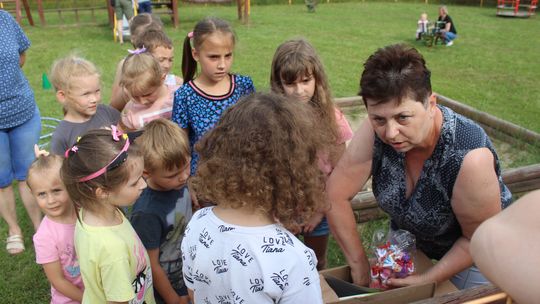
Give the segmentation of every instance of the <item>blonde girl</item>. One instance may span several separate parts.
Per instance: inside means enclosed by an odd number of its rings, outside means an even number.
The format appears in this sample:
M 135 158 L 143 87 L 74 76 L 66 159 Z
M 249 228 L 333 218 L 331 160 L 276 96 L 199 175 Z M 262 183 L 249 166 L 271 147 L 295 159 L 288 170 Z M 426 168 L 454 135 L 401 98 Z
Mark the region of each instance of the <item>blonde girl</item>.
M 42 265 L 45 274 L 51 285 L 51 303 L 77 304 L 81 302 L 84 288 L 74 244 L 74 234 L 76 219 L 76 210 L 60 177 L 60 169 L 62 165 L 63 157 L 38 150 L 36 144 L 36 159 L 29 168 L 27 183 L 40 208 L 45 215 L 36 233 L 33 237 L 37 263 Z
M 64 117 L 53 133 L 51 141 L 51 153 L 59 155 L 64 155 L 65 151 L 75 143 L 77 138 L 89 130 L 96 129 L 108 126 L 112 124 L 116 125 L 119 121 L 120 115 L 118 111 L 106 105 L 101 104 L 101 82 L 100 75 L 95 65 L 91 62 L 83 58 L 73 55 L 54 61 L 50 74 L 50 80 L 56 91 L 56 99 L 63 107 Z
M 75 247 L 79 257 L 81 272 L 85 286 L 82 303 L 155 303 L 153 294 L 152 275 L 149 258 L 143 245 L 132 227 L 119 209 L 132 205 L 146 186 L 142 177 L 143 169 L 143 160 L 137 148 L 131 145 L 131 139 L 112 126 L 112 130 L 104 129 L 89 131 L 72 147 L 67 152 L 61 171 L 61 177 L 71 198 L 80 208 L 75 229 Z
M 130 35 L 131 42 L 135 49 L 140 43 L 144 44 L 140 37 L 149 30 L 159 31 L 163 31 L 163 24 L 159 16 L 147 13 L 143 13 L 133 17 L 129 23 L 130 32 L 131 36 Z M 117 65 L 115 76 L 112 87 L 111 98 L 110 105 L 119 111 L 122 111 L 126 104 L 129 100 L 128 97 L 124 95 L 119 84 L 121 76 L 121 70 L 125 58 L 122 58 Z
M 175 93 L 172 120 L 177 123 L 188 132 L 192 151 L 191 174 L 195 174 L 198 160 L 198 154 L 194 152 L 193 145 L 209 130 L 216 124 L 225 110 L 237 102 L 240 97 L 250 94 L 255 91 L 251 77 L 232 74 L 230 72 L 233 61 L 233 54 L 235 43 L 235 35 L 229 23 L 217 18 L 205 18 L 197 23 L 193 31 L 188 34 L 184 41 L 182 68 L 184 85 Z M 195 77 L 198 65 L 200 65 L 200 73 Z
M 217 125 L 196 145 L 201 157 L 199 171 L 189 181 L 202 200 L 215 202 L 217 206 L 204 208 L 195 213 L 188 225 L 182 244 L 184 278 L 193 303 L 203 303 L 207 299 L 233 299 L 237 303 L 322 303 L 322 298 L 314 253 L 285 228 L 304 224 L 315 211 L 325 208 L 324 184 L 325 177 L 318 167 L 317 158 L 318 151 L 328 143 L 324 131 L 314 132 L 318 122 L 311 108 L 289 101 L 285 96 L 276 94 L 251 94 L 226 111 Z
M 307 105 L 314 109 L 317 114 L 318 127 L 329 132 L 333 144 L 329 147 L 324 147 L 320 160 L 320 168 L 328 177 L 344 150 L 346 141 L 352 139 L 352 131 L 346 119 L 339 109 L 334 106 L 325 71 L 320 59 L 312 45 L 304 39 L 296 39 L 284 42 L 277 49 L 272 62 L 271 77 L 270 81 L 272 90 L 290 97 L 297 102 Z M 318 259 L 318 268 L 323 269 L 326 264 L 326 255 L 329 231 L 328 223 L 323 216 L 323 212 L 319 211 L 303 228 L 304 242 L 315 251 Z
M 122 67 L 122 71 L 120 85 L 130 100 L 126 105 L 122 113 L 121 124 L 123 130 L 137 130 L 141 129 L 149 122 L 160 117 L 170 119 L 171 117 L 174 93 L 165 83 L 165 77 L 157 60 L 144 48 L 133 50 L 126 58 Z

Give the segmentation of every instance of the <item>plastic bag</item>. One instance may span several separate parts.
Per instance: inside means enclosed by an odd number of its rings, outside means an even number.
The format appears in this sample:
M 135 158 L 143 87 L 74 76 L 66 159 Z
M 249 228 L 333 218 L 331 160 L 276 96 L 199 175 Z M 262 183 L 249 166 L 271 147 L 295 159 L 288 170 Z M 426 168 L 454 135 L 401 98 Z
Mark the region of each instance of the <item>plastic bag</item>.
M 413 258 L 416 250 L 415 241 L 415 236 L 406 230 L 397 230 L 386 233 L 382 230 L 378 230 L 373 234 L 371 255 L 370 256 L 371 276 L 370 287 L 385 290 L 391 288 L 386 282 L 391 278 L 403 278 L 413 273 L 415 269 Z

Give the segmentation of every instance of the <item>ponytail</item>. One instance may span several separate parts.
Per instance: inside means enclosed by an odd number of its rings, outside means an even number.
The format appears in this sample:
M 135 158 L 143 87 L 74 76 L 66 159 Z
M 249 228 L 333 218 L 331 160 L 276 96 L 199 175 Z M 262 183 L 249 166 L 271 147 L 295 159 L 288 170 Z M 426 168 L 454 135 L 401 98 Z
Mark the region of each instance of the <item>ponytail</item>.
M 191 40 L 190 34 L 184 40 L 183 48 L 182 67 L 182 74 L 184 79 L 184 83 L 191 81 L 194 77 L 197 70 L 197 63 L 193 57 L 192 53 Z
M 188 33 L 184 41 L 182 63 L 182 74 L 184 79 L 184 83 L 191 81 L 195 76 L 197 69 L 197 63 L 193 57 L 192 50 L 192 45 L 197 51 L 200 48 L 205 38 L 209 35 L 216 32 L 227 33 L 231 34 L 232 44 L 235 45 L 235 34 L 230 25 L 227 21 L 213 17 L 207 17 L 196 24 L 192 32 Z

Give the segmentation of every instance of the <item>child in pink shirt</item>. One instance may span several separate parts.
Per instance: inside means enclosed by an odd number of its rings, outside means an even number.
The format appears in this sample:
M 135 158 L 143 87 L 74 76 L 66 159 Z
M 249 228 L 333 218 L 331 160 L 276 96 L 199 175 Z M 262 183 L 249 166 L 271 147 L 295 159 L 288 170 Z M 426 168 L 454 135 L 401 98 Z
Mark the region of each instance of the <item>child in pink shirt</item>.
M 270 80 L 272 91 L 286 95 L 294 102 L 298 102 L 313 108 L 318 115 L 318 123 L 321 132 L 327 133 L 334 144 L 319 152 L 319 168 L 328 177 L 345 149 L 346 142 L 352 138 L 352 130 L 344 115 L 333 103 L 327 77 L 320 59 L 312 45 L 303 39 L 285 41 L 276 50 L 272 63 Z M 318 261 L 317 270 L 325 269 L 329 232 L 329 227 L 323 210 L 319 210 L 312 217 L 307 224 L 300 228 L 304 236 L 304 241 L 307 246 L 314 250 Z
M 122 73 L 120 85 L 130 99 L 123 110 L 121 117 L 121 128 L 126 131 L 139 130 L 144 127 L 147 123 L 158 118 L 162 118 L 171 119 L 172 109 L 175 90 L 179 87 L 178 85 L 170 86 L 166 85 L 165 81 L 166 77 L 154 56 L 147 52 L 145 48 L 141 48 L 131 52 L 126 58 L 122 67 Z
M 36 262 L 42 265 L 45 273 L 51 285 L 51 304 L 72 304 L 81 302 L 84 288 L 74 244 L 74 231 L 77 218 L 75 208 L 60 177 L 60 170 L 62 163 L 62 157 L 41 151 L 36 151 L 38 156 L 29 169 L 27 183 L 39 206 L 45 215 L 36 233 L 33 238 L 36 255 Z

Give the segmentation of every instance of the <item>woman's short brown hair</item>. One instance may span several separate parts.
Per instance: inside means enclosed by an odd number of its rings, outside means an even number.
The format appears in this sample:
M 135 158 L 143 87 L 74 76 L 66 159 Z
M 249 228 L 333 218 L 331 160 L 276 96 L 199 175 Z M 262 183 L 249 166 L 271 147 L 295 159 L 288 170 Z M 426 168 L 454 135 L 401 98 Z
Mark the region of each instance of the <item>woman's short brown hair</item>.
M 373 102 L 378 103 L 384 103 L 396 100 L 400 104 L 404 98 L 411 98 L 418 102 L 427 103 L 429 97 L 432 93 L 430 78 L 430 71 L 427 69 L 425 61 L 421 54 L 415 49 L 409 46 L 402 44 L 395 44 L 379 49 L 367 59 L 364 65 L 364 69 L 360 81 L 360 92 L 365 104 L 368 99 Z
M 315 210 L 322 210 L 325 206 L 324 185 L 325 178 L 318 166 L 318 158 L 323 147 L 329 144 L 324 142 L 328 137 L 316 124 L 315 114 L 312 108 L 289 100 L 284 96 L 271 93 L 263 94 L 257 93 L 245 97 L 225 112 L 217 126 L 203 137 L 195 147 L 201 157 L 196 175 L 190 179 L 190 184 L 200 198 L 233 208 L 244 208 L 270 215 L 287 227 L 304 224 Z

